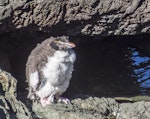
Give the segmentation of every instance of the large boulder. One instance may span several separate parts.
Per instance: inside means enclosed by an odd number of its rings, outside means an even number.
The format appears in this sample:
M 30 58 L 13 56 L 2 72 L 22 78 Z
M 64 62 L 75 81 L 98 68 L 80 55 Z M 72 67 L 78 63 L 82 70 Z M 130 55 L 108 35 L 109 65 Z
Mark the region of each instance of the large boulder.
M 63 34 L 71 36 L 80 35 L 122 35 L 146 33 L 150 33 L 150 25 L 149 27 L 150 19 L 150 1 L 148 0 L 109 0 L 63 0 L 65 1 L 57 0 L 1 0 L 0 3 L 0 33 L 11 31 L 17 29 L 22 29 L 26 28 L 31 31 L 41 31 L 53 34 L 54 35 L 61 35 Z

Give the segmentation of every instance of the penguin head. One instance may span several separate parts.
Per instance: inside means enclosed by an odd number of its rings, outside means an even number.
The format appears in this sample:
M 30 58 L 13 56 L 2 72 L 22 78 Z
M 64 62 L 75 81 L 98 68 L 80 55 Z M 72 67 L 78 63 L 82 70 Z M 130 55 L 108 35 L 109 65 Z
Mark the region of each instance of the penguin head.
M 50 43 L 50 46 L 56 50 L 66 50 L 76 47 L 74 43 L 67 41 L 69 40 L 63 39 L 57 39 L 53 41 Z

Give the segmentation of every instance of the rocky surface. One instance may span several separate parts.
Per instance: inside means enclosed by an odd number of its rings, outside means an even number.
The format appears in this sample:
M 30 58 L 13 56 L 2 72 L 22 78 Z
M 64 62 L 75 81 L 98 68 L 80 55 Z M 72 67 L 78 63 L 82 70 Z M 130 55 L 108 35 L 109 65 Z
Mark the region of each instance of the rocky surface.
M 51 105 L 44 108 L 39 104 L 37 102 L 33 103 L 33 107 L 32 108 L 34 113 L 39 117 L 47 119 L 82 119 L 99 119 L 110 118 L 114 116 L 113 113 L 118 111 L 118 103 L 114 100 L 110 98 L 105 98 L 89 97 L 85 98 L 87 99 L 76 98 L 78 99 L 73 99 L 70 104 L 67 105 L 58 103 L 56 104 Z
M 1 88 L 0 95 L 0 117 L 4 119 L 33 119 L 31 118 L 38 119 L 130 119 L 149 119 L 150 117 L 150 110 L 149 108 L 150 104 L 150 100 L 149 102 L 150 97 L 137 97 L 125 98 L 121 97 L 115 98 L 104 98 L 93 97 L 86 95 L 81 95 L 71 100 L 71 103 L 67 104 L 57 103 L 49 105 L 50 106 L 42 107 L 41 104 L 37 102 L 39 101 L 34 101 L 32 104 L 28 102 L 26 98 L 22 95 L 26 103 L 26 105 L 31 105 L 27 108 L 24 103 L 17 99 L 16 88 L 17 82 L 15 78 L 14 78 L 8 73 L 4 71 L 0 70 L 0 84 Z M 33 108 L 29 111 L 29 107 Z M 125 102 L 123 103 L 119 103 L 120 101 Z M 143 100 L 144 101 L 139 101 L 139 100 Z
M 16 91 L 16 87 L 17 83 L 16 79 L 14 78 L 8 73 L 4 71 L 0 70 L 0 89 L 1 87 L 0 94 L 0 118 L 3 119 L 32 119 L 31 113 L 30 113 L 28 109 L 21 101 L 17 99 Z
M 38 118 L 51 119 L 150 119 L 150 112 L 149 110 L 150 102 L 142 101 L 131 103 L 132 102 L 120 103 L 116 102 L 114 99 L 110 98 L 102 98 L 92 97 L 88 97 L 85 99 L 78 98 L 73 100 L 72 100 L 70 104 L 69 105 L 59 104 L 55 104 L 48 106 L 44 108 L 38 103 L 36 102 L 33 103 L 33 107 L 32 108 Z
M 0 33 L 6 32 L 18 29 L 26 29 L 34 31 L 40 31 L 49 33 L 53 35 L 67 35 L 71 36 L 80 35 L 118 35 L 148 33 L 150 32 L 150 1 L 148 0 L 90 0 L 63 0 L 65 1 L 57 0 L 0 0 Z
M 136 102 L 132 104 L 133 103 L 126 103 L 120 104 L 119 112 L 117 114 L 117 118 L 120 119 L 150 119 L 150 111 L 149 106 L 150 108 L 150 102 L 149 102 L 139 101 L 141 102 Z
M 93 97 L 86 95 L 81 95 L 77 98 L 72 99 L 70 104 L 67 104 L 57 103 L 44 107 L 40 106 L 42 105 L 36 101 L 31 104 L 25 99 L 26 105 L 30 105 L 32 109 L 32 111 L 27 108 L 24 103 L 17 99 L 16 88 L 17 82 L 15 78 L 14 78 L 8 73 L 4 71 L 0 70 L 0 84 L 1 88 L 0 95 L 0 117 L 4 119 L 33 119 L 31 118 L 38 119 L 68 119 L 130 119 L 149 119 L 150 117 L 150 112 L 149 105 L 150 107 L 149 97 L 142 97 L 122 98 L 121 97 L 115 98 L 104 98 Z M 127 103 L 119 103 L 119 101 L 125 102 Z M 144 101 L 139 101 L 139 100 L 143 100 Z

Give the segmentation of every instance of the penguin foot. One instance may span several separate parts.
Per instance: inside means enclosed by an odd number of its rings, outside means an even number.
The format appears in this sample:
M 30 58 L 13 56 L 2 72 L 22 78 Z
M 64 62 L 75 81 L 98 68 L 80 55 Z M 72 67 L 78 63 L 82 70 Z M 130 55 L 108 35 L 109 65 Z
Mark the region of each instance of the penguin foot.
M 61 95 L 59 94 L 55 94 L 55 97 L 58 103 L 60 103 L 69 104 L 70 102 L 71 101 L 67 98 L 61 97 Z
M 44 107 L 53 103 L 54 101 L 54 96 L 50 95 L 49 97 L 45 97 L 40 99 L 40 102 L 42 105 Z
M 60 97 L 57 101 L 57 102 L 67 104 L 71 103 L 69 102 L 71 101 L 67 98 Z
M 48 105 L 52 103 L 46 98 L 42 98 L 44 99 L 40 99 L 40 102 L 43 107 L 46 107 L 44 106 Z

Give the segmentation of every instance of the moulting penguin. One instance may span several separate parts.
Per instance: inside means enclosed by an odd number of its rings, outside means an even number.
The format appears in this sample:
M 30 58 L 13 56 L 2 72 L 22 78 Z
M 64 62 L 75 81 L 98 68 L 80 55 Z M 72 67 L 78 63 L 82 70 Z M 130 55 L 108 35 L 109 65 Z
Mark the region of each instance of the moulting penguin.
M 62 102 L 67 103 L 70 101 L 66 98 L 62 98 L 61 96 L 67 89 L 69 85 L 73 70 L 74 63 L 76 59 L 76 55 L 73 49 L 71 49 L 75 47 L 75 44 L 69 41 L 67 37 L 63 36 L 64 37 L 55 37 L 57 38 L 52 37 L 44 41 L 40 44 L 37 45 L 31 52 L 28 58 L 26 65 L 26 74 L 27 80 L 29 87 L 28 98 L 32 100 L 39 99 L 43 107 L 50 104 L 54 102 L 54 98 L 55 99 Z

